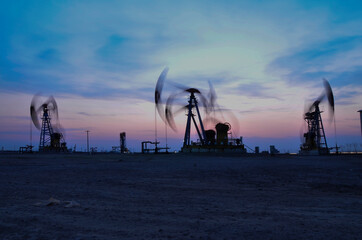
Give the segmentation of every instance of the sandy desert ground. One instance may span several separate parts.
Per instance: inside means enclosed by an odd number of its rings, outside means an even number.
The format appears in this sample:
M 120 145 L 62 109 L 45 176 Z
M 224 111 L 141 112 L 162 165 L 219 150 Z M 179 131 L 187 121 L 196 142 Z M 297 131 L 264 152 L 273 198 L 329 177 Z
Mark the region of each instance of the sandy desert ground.
M 0 239 L 177 239 L 362 239 L 362 156 L 327 156 L 323 157 L 279 156 L 195 155 L 180 154 L 158 155 L 132 155 L 100 154 L 91 156 L 78 154 L 56 155 L 46 154 L 17 155 L 0 154 Z

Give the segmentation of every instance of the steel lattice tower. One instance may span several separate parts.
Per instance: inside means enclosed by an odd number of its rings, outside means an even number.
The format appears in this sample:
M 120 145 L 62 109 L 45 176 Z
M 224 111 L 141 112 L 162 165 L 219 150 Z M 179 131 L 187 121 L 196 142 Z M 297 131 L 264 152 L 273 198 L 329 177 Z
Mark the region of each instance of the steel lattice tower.
M 195 89 L 190 89 L 188 90 L 191 94 L 189 99 L 189 103 L 187 107 L 188 108 L 187 121 L 185 133 L 183 146 L 187 146 L 191 145 L 190 135 L 191 127 L 191 118 L 193 122 L 198 134 L 200 140 L 202 145 L 206 144 L 205 143 L 204 140 L 206 139 L 205 132 L 201 117 L 198 106 L 198 103 L 194 93 L 199 91 Z M 201 131 L 201 133 L 195 119 L 195 115 L 193 114 L 192 110 L 195 106 L 200 125 Z
M 308 128 L 308 132 L 304 134 L 304 137 L 305 141 L 302 147 L 303 150 L 318 150 L 319 154 L 328 154 L 329 152 L 323 124 L 321 116 L 321 112 L 319 108 L 319 104 L 315 104 L 315 110 L 312 112 L 307 112 L 305 115 L 305 121 L 307 122 Z
M 53 129 L 50 122 L 51 119 L 48 111 L 47 106 L 43 106 L 43 115 L 41 119 L 42 119 L 41 132 L 40 136 L 39 151 L 44 151 L 45 147 L 50 146 L 51 144 L 51 138 L 53 135 Z

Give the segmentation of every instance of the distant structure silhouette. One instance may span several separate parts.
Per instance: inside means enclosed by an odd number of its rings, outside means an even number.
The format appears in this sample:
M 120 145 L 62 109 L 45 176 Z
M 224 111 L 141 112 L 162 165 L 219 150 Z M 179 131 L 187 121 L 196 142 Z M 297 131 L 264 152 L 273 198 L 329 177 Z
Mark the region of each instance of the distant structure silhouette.
M 361 132 L 361 138 L 362 136 L 362 110 L 357 111 L 360 113 L 360 118 Z
M 61 129 L 59 122 L 58 113 L 58 109 L 57 104 L 54 97 L 50 96 L 47 100 L 40 104 L 41 101 L 39 95 L 35 95 L 32 100 L 30 108 L 30 112 L 33 123 L 35 127 L 41 131 L 40 135 L 39 146 L 39 152 L 54 151 L 58 152 L 61 151 L 67 151 L 66 143 L 64 139 L 63 134 L 60 129 Z M 41 122 L 40 124 L 39 117 L 41 115 Z M 52 119 L 56 121 L 55 123 L 52 123 Z
M 233 152 L 246 153 L 246 150 L 242 141 L 242 137 L 235 139 L 229 137 L 231 126 L 229 123 L 223 123 L 214 117 L 210 117 L 210 113 L 215 113 L 216 102 L 215 104 L 216 94 L 210 82 L 209 83 L 210 90 L 207 98 L 199 89 L 182 86 L 179 84 L 173 83 L 171 84 L 179 90 L 169 96 L 164 104 L 162 100 L 162 92 L 168 68 L 166 68 L 161 74 L 156 85 L 155 96 L 155 102 L 156 108 L 162 120 L 175 131 L 177 131 L 176 125 L 174 121 L 174 116 L 182 111 L 186 112 L 187 119 L 183 143 L 182 152 Z M 212 129 L 206 130 L 200 111 L 200 106 L 204 107 L 206 119 L 214 123 L 216 131 Z M 180 105 L 176 100 L 186 95 L 188 96 L 188 105 L 182 106 L 175 110 L 173 108 Z M 192 124 L 196 130 L 198 137 L 198 141 L 195 142 L 191 141 L 191 130 Z M 222 109 L 218 109 L 220 114 Z
M 126 143 L 126 134 L 125 132 L 121 132 L 120 135 L 120 153 L 124 153 L 127 152 Z
M 322 93 L 309 107 L 307 111 L 304 115 L 304 119 L 307 125 L 307 132 L 303 136 L 303 142 L 300 150 L 300 154 L 309 155 L 322 155 L 329 154 L 330 150 L 328 147 L 321 115 L 322 112 L 320 111 L 319 104 L 327 98 L 328 103 L 331 109 L 332 115 L 334 117 L 334 98 L 332 90 L 328 81 L 324 79 L 324 85 L 325 89 Z

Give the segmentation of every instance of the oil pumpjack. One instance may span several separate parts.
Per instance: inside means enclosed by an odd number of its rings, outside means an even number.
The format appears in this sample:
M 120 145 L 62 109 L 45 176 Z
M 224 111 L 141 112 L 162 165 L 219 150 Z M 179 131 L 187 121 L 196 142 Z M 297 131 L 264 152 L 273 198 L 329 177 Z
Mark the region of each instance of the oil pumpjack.
M 324 79 L 324 83 L 325 91 L 309 106 L 308 110 L 304 115 L 304 119 L 307 125 L 307 132 L 303 134 L 303 142 L 300 149 L 300 154 L 307 155 L 325 155 L 330 153 L 330 148 L 328 148 L 325 132 L 321 115 L 322 111 L 320 110 L 319 105 L 325 98 L 327 98 L 328 104 L 331 110 L 332 116 L 334 116 L 334 98 L 332 90 L 330 85 L 327 80 Z
M 155 93 L 155 104 L 160 116 L 171 129 L 177 131 L 174 121 L 174 115 L 183 111 L 186 111 L 187 118 L 183 144 L 181 151 L 184 152 L 233 152 L 246 153 L 246 150 L 242 141 L 242 136 L 238 139 L 229 138 L 228 134 L 231 129 L 231 125 L 228 123 L 224 123 L 212 117 L 213 122 L 217 124 L 215 126 L 216 132 L 212 129 L 206 130 L 200 113 L 199 102 L 204 107 L 207 117 L 214 109 L 214 107 L 216 96 L 210 83 L 210 93 L 208 98 L 203 95 L 200 90 L 193 88 L 182 87 L 178 84 L 178 88 L 182 91 L 170 95 L 167 99 L 164 112 L 162 107 L 161 94 L 164 80 L 168 71 L 167 67 L 161 74 L 157 83 Z M 184 94 L 188 94 L 188 104 L 179 108 L 178 110 L 174 111 L 172 109 L 175 104 L 174 103 L 175 98 L 186 95 Z M 191 141 L 191 126 L 194 125 L 199 139 L 195 142 Z
M 30 110 L 31 117 L 33 122 L 34 126 L 41 131 L 40 135 L 39 146 L 39 152 L 54 152 L 67 151 L 66 143 L 63 136 L 60 125 L 58 122 L 58 108 L 55 100 L 51 95 L 43 104 L 39 104 L 40 100 L 39 96 L 35 95 L 32 100 Z M 39 122 L 39 117 L 41 114 L 41 125 Z M 52 123 L 52 119 L 56 121 L 55 123 Z

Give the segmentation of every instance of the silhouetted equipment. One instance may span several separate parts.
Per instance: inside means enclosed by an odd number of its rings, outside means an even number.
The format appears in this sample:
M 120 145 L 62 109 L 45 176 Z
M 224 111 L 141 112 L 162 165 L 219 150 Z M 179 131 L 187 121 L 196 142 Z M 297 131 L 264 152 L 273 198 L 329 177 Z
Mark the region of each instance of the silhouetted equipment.
M 119 152 L 123 154 L 124 153 L 128 153 L 129 151 L 126 146 L 126 134 L 125 132 L 121 132 L 120 135 L 120 144 L 117 146 L 112 146 L 112 151 L 110 152 Z
M 125 132 L 121 132 L 120 135 L 120 151 L 121 153 L 125 153 L 127 151 L 126 146 L 126 134 Z
M 362 110 L 357 111 L 360 113 L 360 118 L 361 132 L 361 137 L 362 135 Z
M 150 152 L 157 153 L 168 153 L 169 147 L 158 147 L 158 144 L 161 142 L 144 141 L 142 143 L 142 153 L 152 153 Z M 154 148 L 149 148 L 149 145 L 154 145 Z M 166 150 L 165 152 L 161 152 L 162 150 Z
M 182 109 L 187 109 L 187 120 L 185 133 L 184 138 L 183 146 L 187 146 L 191 144 L 191 140 L 190 136 L 191 130 L 191 119 L 194 125 L 194 126 L 197 131 L 201 144 L 204 145 L 206 144 L 205 140 L 206 136 L 200 112 L 198 105 L 198 102 L 195 96 L 195 94 L 200 94 L 201 97 L 201 93 L 198 89 L 192 88 L 190 88 L 185 90 L 185 92 L 190 93 L 189 100 L 189 104 L 185 107 Z M 172 103 L 172 96 L 168 99 L 165 111 L 166 118 L 168 123 L 172 129 L 176 130 L 176 127 L 174 123 L 173 116 L 173 112 L 171 111 Z M 196 112 L 198 120 L 200 126 L 198 126 L 198 124 L 195 118 L 195 114 L 193 113 L 193 109 L 196 109 Z
M 279 150 L 276 149 L 274 145 L 270 145 L 270 154 L 273 155 L 281 153 L 279 151 Z
M 33 146 L 31 145 L 27 145 L 24 147 L 20 147 L 19 149 L 19 153 L 33 153 Z
M 300 152 L 302 154 L 306 154 L 310 155 L 319 154 L 319 155 L 328 154 L 330 152 L 328 147 L 321 115 L 322 112 L 320 111 L 319 104 L 325 99 L 327 99 L 330 108 L 330 112 L 332 117 L 334 116 L 334 98 L 332 90 L 330 85 L 327 80 L 323 79 L 325 89 L 322 93 L 309 107 L 307 111 L 304 115 L 304 119 L 307 125 L 307 132 L 303 134 L 303 141 Z
M 165 105 L 165 109 L 163 108 L 162 95 L 163 86 L 168 69 L 167 67 L 161 74 L 156 85 L 155 96 L 155 102 L 157 110 L 160 116 L 168 126 L 175 131 L 177 131 L 173 116 L 181 112 L 186 112 L 187 119 L 182 150 L 184 152 L 197 152 L 220 151 L 230 151 L 247 152 L 242 141 L 242 137 L 239 139 L 228 138 L 232 126 L 228 123 L 223 123 L 214 117 L 208 116 L 212 113 L 216 113 L 216 94 L 210 82 L 209 83 L 210 91 L 206 97 L 199 89 L 186 87 L 179 84 L 173 83 L 172 85 L 176 87 L 178 91 L 167 98 Z M 213 122 L 216 130 L 211 129 L 205 130 L 204 123 L 202 118 L 200 108 L 203 107 L 207 121 Z M 179 102 L 175 103 L 178 98 L 186 96 L 188 97 L 188 104 L 185 106 L 180 106 Z M 194 127 L 197 133 L 198 141 L 196 142 L 191 141 L 191 134 L 192 126 Z M 218 113 L 221 114 L 221 109 L 218 109 Z M 179 107 L 174 111 L 175 106 Z
M 143 141 L 142 144 L 142 153 L 148 153 L 152 152 L 157 153 L 158 151 L 157 144 L 158 146 L 159 142 Z M 155 145 L 155 148 L 150 148 L 149 149 L 148 144 Z
M 112 146 L 112 148 L 111 152 L 113 153 L 119 151 L 120 153 L 120 146 Z
M 206 138 L 206 142 L 205 140 L 206 145 L 215 145 L 215 140 L 216 132 L 213 130 L 206 130 L 205 132 Z
M 30 112 L 32 120 L 36 128 L 41 131 L 40 136 L 39 147 L 39 151 L 67 151 L 66 143 L 59 123 L 58 110 L 57 104 L 54 98 L 51 96 L 45 101 L 42 103 L 39 95 L 35 95 L 32 100 L 30 108 Z M 39 119 L 41 119 L 41 125 Z
M 229 123 L 217 123 L 215 127 L 217 131 L 217 144 L 220 145 L 227 145 L 228 143 L 228 131 L 231 130 L 231 127 Z

